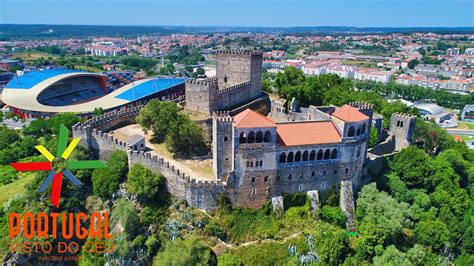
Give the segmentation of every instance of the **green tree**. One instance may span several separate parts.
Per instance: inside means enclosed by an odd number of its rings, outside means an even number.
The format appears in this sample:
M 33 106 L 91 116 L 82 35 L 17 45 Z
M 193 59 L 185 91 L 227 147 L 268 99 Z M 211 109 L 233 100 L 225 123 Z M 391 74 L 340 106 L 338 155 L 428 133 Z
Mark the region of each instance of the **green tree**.
M 414 60 L 409 61 L 407 65 L 408 68 L 412 69 L 416 68 L 414 67 L 419 64 L 419 61 L 416 59 L 412 59 Z
M 92 176 L 93 193 L 98 196 L 104 199 L 110 198 L 114 192 L 118 190 L 120 181 L 124 179 L 128 169 L 128 163 L 127 154 L 122 151 L 114 151 L 110 156 L 107 162 L 107 167 L 100 169 L 94 169 Z
M 120 198 L 117 202 L 112 212 L 111 217 L 111 226 L 119 230 L 119 232 L 115 233 L 114 241 L 115 243 L 115 252 L 120 256 L 124 257 L 128 255 L 132 251 L 132 247 L 131 243 L 138 233 L 140 226 L 140 221 L 136 210 L 134 206 L 126 199 Z
M 421 221 L 416 224 L 414 231 L 414 235 L 417 242 L 418 243 L 434 248 L 436 250 L 442 248 L 449 238 L 449 231 L 446 225 L 442 222 L 438 220 L 429 220 L 427 221 Z
M 147 199 L 151 199 L 157 196 L 157 193 L 162 192 L 164 193 L 164 184 L 165 180 L 163 176 L 154 173 L 140 164 L 133 165 L 128 174 L 127 188 L 130 192 L 146 198 Z
M 426 155 L 425 155 L 424 151 L 414 146 L 411 146 L 403 150 L 395 155 L 393 160 L 390 163 L 390 167 L 395 174 L 410 188 L 418 188 L 422 187 L 425 182 L 431 177 L 430 164 L 430 158 Z
M 196 155 L 205 155 L 207 152 L 207 145 L 205 144 L 202 130 L 199 125 L 191 121 L 188 117 L 180 116 L 170 127 L 170 131 L 166 138 L 166 145 L 169 150 L 174 153 L 175 156 L 185 158 L 190 157 Z
M 370 131 L 369 142 L 369 147 L 373 147 L 378 144 L 378 137 L 379 139 L 378 133 L 378 129 L 373 126 L 372 126 Z

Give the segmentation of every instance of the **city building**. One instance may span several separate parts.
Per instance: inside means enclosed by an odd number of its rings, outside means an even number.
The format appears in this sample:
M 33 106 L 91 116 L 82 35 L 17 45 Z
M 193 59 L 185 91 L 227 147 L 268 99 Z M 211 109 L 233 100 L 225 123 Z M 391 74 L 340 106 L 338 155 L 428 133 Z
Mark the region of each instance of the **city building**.
M 461 120 L 463 121 L 470 122 L 474 122 L 474 104 L 469 104 L 471 105 L 466 105 L 463 109 L 461 115 Z

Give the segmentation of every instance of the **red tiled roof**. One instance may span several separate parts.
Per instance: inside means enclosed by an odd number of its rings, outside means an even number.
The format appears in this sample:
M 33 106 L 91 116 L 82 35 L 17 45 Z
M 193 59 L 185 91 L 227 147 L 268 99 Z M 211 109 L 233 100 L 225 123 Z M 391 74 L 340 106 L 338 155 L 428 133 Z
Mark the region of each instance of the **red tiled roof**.
M 336 110 L 332 115 L 346 122 L 357 122 L 368 119 L 369 117 L 362 113 L 360 111 L 353 107 L 346 104 L 346 105 L 336 109 Z
M 341 141 L 341 137 L 334 125 L 331 121 L 321 121 L 317 122 L 301 122 L 277 124 L 277 140 L 279 145 L 286 146 L 306 145 L 317 144 L 332 143 L 336 143 Z
M 265 116 L 250 109 L 246 109 L 246 110 L 234 116 L 234 123 L 236 128 L 247 128 L 268 127 L 276 127 L 276 124 L 269 118 Z

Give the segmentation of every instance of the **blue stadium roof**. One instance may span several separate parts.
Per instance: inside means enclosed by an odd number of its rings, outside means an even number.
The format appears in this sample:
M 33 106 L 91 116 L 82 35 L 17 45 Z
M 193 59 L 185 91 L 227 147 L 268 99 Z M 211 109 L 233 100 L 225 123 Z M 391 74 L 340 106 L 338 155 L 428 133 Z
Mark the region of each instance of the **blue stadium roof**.
M 131 102 L 148 96 L 153 94 L 164 90 L 177 85 L 185 83 L 185 78 L 163 78 L 161 79 L 155 79 L 147 81 L 135 86 L 133 86 L 127 90 L 116 96 L 116 98 L 129 101 Z
M 5 88 L 14 89 L 29 89 L 33 87 L 41 82 L 58 75 L 69 73 L 81 73 L 85 71 L 78 70 L 56 69 L 45 69 L 47 70 L 26 72 L 22 75 L 18 76 L 18 79 L 15 77 L 8 82 Z

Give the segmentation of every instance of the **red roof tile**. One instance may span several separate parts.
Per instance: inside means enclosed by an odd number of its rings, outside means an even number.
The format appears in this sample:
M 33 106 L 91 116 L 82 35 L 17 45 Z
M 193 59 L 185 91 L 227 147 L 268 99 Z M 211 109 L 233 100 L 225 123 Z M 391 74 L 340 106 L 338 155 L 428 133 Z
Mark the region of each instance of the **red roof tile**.
M 336 143 L 341 141 L 341 137 L 334 125 L 331 121 L 321 121 L 317 122 L 301 122 L 289 123 L 277 124 L 277 140 L 280 145 L 285 146 L 308 145 L 315 144 Z
M 247 128 L 268 127 L 276 127 L 276 124 L 269 118 L 265 116 L 250 109 L 246 109 L 246 110 L 234 116 L 234 124 L 236 128 Z
M 346 104 L 346 105 L 336 109 L 336 110 L 332 115 L 346 122 L 357 122 L 369 119 L 369 117 L 362 113 L 357 109 L 353 107 Z

